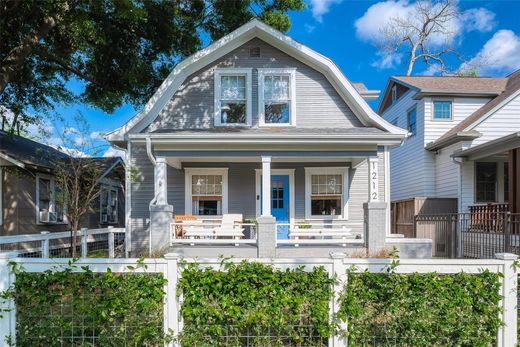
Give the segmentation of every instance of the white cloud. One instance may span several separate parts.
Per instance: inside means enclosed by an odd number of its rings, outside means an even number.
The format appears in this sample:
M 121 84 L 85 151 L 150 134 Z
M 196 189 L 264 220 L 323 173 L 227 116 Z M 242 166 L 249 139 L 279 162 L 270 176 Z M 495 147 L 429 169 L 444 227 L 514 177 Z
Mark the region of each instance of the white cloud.
M 304 30 L 305 29 L 307 33 L 312 33 L 316 28 L 316 26 L 312 25 L 306 23 L 304 26 Z
M 79 158 L 82 157 L 91 157 L 88 154 L 77 149 L 65 147 L 63 146 L 51 146 L 54 147 L 58 150 L 73 157 Z
M 107 149 L 103 155 L 103 157 L 120 157 L 124 159 L 125 157 L 125 152 L 122 150 L 112 147 L 111 147 Z
M 73 139 L 73 141 L 74 145 L 80 147 L 85 146 L 87 143 L 87 139 L 83 136 L 78 136 Z
M 363 41 L 377 44 L 381 42 L 384 38 L 383 28 L 385 28 L 391 20 L 397 18 L 407 20 L 415 18 L 419 18 L 415 5 L 417 3 L 406 0 L 389 0 L 379 2 L 369 7 L 362 17 L 358 18 L 355 22 L 356 35 Z M 495 13 L 483 8 L 473 8 L 462 11 L 460 16 L 445 24 L 449 35 L 439 33 L 431 36 L 428 42 L 433 45 L 440 45 L 453 42 L 465 32 L 474 31 L 488 32 L 493 29 L 495 25 Z
M 472 8 L 464 11 L 461 15 L 461 21 L 464 25 L 466 32 L 474 31 L 487 32 L 492 31 L 496 24 L 495 18 L 496 14 L 484 8 Z
M 72 135 L 70 134 L 76 135 L 81 133 L 75 128 L 73 127 L 63 127 L 63 129 L 62 130 L 64 135 Z
M 323 18 L 323 15 L 329 12 L 332 5 L 341 3 L 344 0 L 310 0 L 310 4 L 311 10 L 313 16 L 318 22 L 322 22 Z
M 439 75 L 441 71 L 440 67 L 437 65 L 429 65 L 427 69 L 420 74 L 421 75 L 428 76 L 432 76 Z
M 393 68 L 400 64 L 402 59 L 402 55 L 398 53 L 392 53 L 378 52 L 376 53 L 378 57 L 375 61 L 372 62 L 371 66 L 374 67 L 378 69 L 388 69 Z
M 103 136 L 104 134 L 104 133 L 97 131 L 95 131 L 90 134 L 90 138 L 93 140 L 104 140 Z
M 467 64 L 463 64 L 461 67 L 462 70 L 475 67 L 479 70 L 481 74 L 491 74 L 515 70 L 520 68 L 520 37 L 510 30 L 499 30 L 494 34 L 492 38 L 488 40 L 474 58 L 470 60 Z

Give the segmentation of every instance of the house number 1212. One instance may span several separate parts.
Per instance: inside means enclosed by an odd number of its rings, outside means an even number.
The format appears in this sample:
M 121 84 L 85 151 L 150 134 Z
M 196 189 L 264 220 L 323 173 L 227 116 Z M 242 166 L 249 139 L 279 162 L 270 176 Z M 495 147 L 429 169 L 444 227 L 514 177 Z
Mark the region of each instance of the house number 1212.
M 378 201 L 379 199 L 378 188 L 378 158 L 370 158 L 369 161 L 369 189 L 370 201 Z

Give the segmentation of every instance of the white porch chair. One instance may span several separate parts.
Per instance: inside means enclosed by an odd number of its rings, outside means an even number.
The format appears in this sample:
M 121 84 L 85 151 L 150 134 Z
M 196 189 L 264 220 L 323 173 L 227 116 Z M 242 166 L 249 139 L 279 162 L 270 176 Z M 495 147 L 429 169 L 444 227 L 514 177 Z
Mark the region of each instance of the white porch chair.
M 234 239 L 239 239 L 244 237 L 244 229 L 241 225 L 237 224 L 243 221 L 243 214 L 223 214 L 222 222 L 220 226 L 214 228 L 213 230 L 215 237 L 231 237 Z M 235 246 L 239 246 L 236 243 Z

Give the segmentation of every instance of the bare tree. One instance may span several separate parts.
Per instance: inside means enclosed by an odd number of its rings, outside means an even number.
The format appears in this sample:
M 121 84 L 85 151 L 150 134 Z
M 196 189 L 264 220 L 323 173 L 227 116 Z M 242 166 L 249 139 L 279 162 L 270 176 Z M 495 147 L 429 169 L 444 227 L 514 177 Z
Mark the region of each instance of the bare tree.
M 78 230 L 83 219 L 88 213 L 93 211 L 93 204 L 100 194 L 100 180 L 103 173 L 103 168 L 99 161 L 89 155 L 96 156 L 99 150 L 92 142 L 89 136 L 90 134 L 87 123 L 84 118 L 79 115 L 75 117 L 76 127 L 65 127 L 61 137 L 63 143 L 61 150 L 69 155 L 60 159 L 55 164 L 55 181 L 57 186 L 56 199 L 58 205 L 62 206 L 63 213 L 66 217 L 71 229 L 71 249 L 72 257 L 76 257 L 77 240 Z
M 416 2 L 413 12 L 407 18 L 397 17 L 393 17 L 389 21 L 381 30 L 382 36 L 382 40 L 379 44 L 380 48 L 383 52 L 392 53 L 400 52 L 406 54 L 408 67 L 406 75 L 410 77 L 416 62 L 422 61 L 429 66 L 435 67 L 442 74 L 446 73 L 445 55 L 451 54 L 461 59 L 460 55 L 452 46 L 451 40 L 456 33 L 456 22 L 460 14 L 455 0 L 442 0 L 438 1 L 426 0 L 420 0 Z

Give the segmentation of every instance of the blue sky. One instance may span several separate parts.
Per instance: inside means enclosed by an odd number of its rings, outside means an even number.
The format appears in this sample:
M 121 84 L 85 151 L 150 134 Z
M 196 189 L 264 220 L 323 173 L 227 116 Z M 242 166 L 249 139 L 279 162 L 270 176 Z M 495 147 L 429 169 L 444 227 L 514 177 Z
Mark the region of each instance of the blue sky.
M 308 0 L 309 5 L 307 11 L 290 13 L 292 27 L 288 34 L 298 41 L 331 58 L 341 69 L 350 81 L 365 83 L 369 89 L 383 89 L 389 76 L 405 74 L 406 66 L 399 63 L 400 55 L 380 55 L 372 43 L 378 37 L 382 23 L 396 14 L 403 16 L 412 14 L 414 1 L 396 0 L 383 1 L 323 0 Z M 465 60 L 474 61 L 485 59 L 488 67 L 480 68 L 481 75 L 503 76 L 520 67 L 520 1 L 497 1 L 459 1 L 458 6 L 463 15 L 456 23 L 452 23 L 453 31 L 457 33 L 451 37 L 452 43 L 464 56 Z M 131 105 L 126 105 L 109 114 L 83 105 L 72 105 L 66 107 L 58 106 L 57 111 L 66 119 L 79 112 L 86 118 L 90 128 L 89 138 L 93 139 L 97 145 L 105 146 L 101 154 L 108 150 L 108 145 L 100 139 L 102 134 L 121 125 L 137 112 Z M 54 122 L 54 135 L 45 139 L 50 143 L 59 144 L 59 133 L 63 131 L 64 123 Z M 435 72 L 420 64 L 414 70 L 414 74 L 430 74 Z M 73 90 L 81 90 L 81 83 L 74 81 L 68 83 Z M 456 69 L 461 63 L 455 59 L 450 59 L 451 66 Z M 371 102 L 372 107 L 377 107 L 378 101 Z

